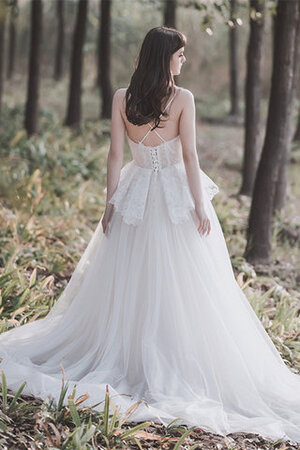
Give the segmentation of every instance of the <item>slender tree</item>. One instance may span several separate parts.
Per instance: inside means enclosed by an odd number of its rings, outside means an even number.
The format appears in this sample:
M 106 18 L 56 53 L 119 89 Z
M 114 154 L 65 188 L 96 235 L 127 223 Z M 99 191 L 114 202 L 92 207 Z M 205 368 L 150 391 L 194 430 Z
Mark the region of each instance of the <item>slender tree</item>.
M 176 28 L 176 8 L 177 0 L 165 0 L 164 7 L 164 25 L 168 27 L 171 27 Z
M 78 0 L 77 15 L 73 38 L 73 41 L 70 70 L 70 80 L 67 113 L 65 121 L 65 125 L 77 128 L 80 126 L 81 116 L 81 98 L 83 63 L 83 48 L 85 39 L 88 4 L 88 0 Z
M 298 107 L 298 118 L 296 127 L 295 132 L 293 137 L 293 141 L 299 141 L 300 139 L 300 110 Z M 296 64 L 296 72 L 295 87 L 296 91 L 299 90 L 299 79 L 300 77 L 299 68 Z M 298 57 L 296 56 L 298 63 L 299 61 L 300 55 L 299 53 Z M 300 49 L 299 52 L 300 54 Z
M 56 0 L 57 27 L 57 39 L 55 57 L 54 74 L 54 78 L 57 80 L 61 79 L 63 71 L 63 65 L 64 43 L 65 39 L 64 28 L 64 0 Z
M 278 176 L 276 182 L 273 207 L 274 213 L 281 210 L 285 204 L 287 188 L 288 172 L 290 158 L 291 148 L 291 144 L 292 136 L 290 135 L 287 142 L 286 150 L 281 156 L 279 166 Z M 294 57 L 294 69 L 292 87 L 292 95 L 293 103 L 296 99 L 297 88 L 299 84 L 299 72 L 300 50 L 300 20 L 298 21 L 296 32 L 296 37 Z M 293 108 L 292 107 L 290 113 L 291 117 L 293 113 Z M 292 117 L 291 118 L 291 128 L 292 126 Z
M 102 102 L 101 118 L 110 118 L 111 116 L 112 93 L 111 80 L 110 81 L 111 73 L 111 54 L 110 56 L 111 48 L 110 44 L 111 26 L 111 0 L 100 0 L 100 20 L 99 24 L 98 47 L 98 81 L 101 94 Z
M 279 163 L 284 159 L 284 155 L 288 150 L 291 138 L 291 132 L 294 89 L 295 62 L 297 51 L 299 23 L 300 17 L 300 0 L 290 1 L 278 0 L 276 15 L 274 52 L 271 87 L 266 132 L 261 158 L 258 166 L 249 218 L 249 223 L 245 256 L 247 260 L 253 263 L 269 263 L 271 258 L 272 223 L 274 194 L 279 171 Z
M 8 54 L 7 75 L 7 79 L 11 79 L 13 75 L 15 59 L 16 36 L 16 22 L 18 14 L 18 4 L 17 0 L 14 0 L 11 5 L 10 9 L 9 24 L 9 43 Z
M 39 94 L 41 55 L 40 51 L 42 38 L 42 0 L 31 0 L 31 30 L 30 43 L 29 66 L 29 72 L 27 88 L 27 96 L 24 125 L 27 132 L 30 135 L 38 132 L 38 123 L 39 101 Z
M 0 0 L 0 115 L 1 113 L 2 102 L 3 88 L 3 84 L 4 78 L 3 74 L 4 62 L 4 44 L 5 30 L 6 8 L 5 2 L 4 0 Z
M 245 121 L 244 150 L 242 176 L 242 185 L 240 190 L 240 194 L 251 196 L 252 194 L 256 172 L 260 154 L 259 149 L 260 121 L 261 85 L 261 75 L 263 55 L 264 22 L 265 8 L 265 0 L 250 0 L 249 8 L 250 8 L 249 20 L 250 24 L 250 33 L 247 51 L 247 70 L 245 88 Z
M 239 80 L 239 68 L 238 45 L 238 31 L 236 19 L 237 7 L 237 0 L 230 0 L 230 21 L 232 25 L 229 30 L 229 52 L 230 74 L 230 92 L 231 106 L 230 115 L 238 116 L 240 113 L 239 90 L 240 81 Z
M 298 115 L 298 119 L 296 128 L 295 133 L 293 139 L 295 141 L 300 141 L 300 110 L 299 108 Z

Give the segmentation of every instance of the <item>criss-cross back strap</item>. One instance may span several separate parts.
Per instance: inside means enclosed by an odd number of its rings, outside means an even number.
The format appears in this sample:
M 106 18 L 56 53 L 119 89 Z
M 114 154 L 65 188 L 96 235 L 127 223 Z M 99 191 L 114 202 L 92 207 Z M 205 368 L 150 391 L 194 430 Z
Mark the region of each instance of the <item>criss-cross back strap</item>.
M 163 110 L 164 113 L 171 104 L 174 99 L 177 92 L 176 89 L 174 94 L 166 106 Z M 141 143 L 142 143 L 147 136 L 152 130 L 152 127 L 149 122 L 148 124 L 150 128 L 143 138 L 138 142 Z M 153 131 L 158 135 L 163 142 L 165 142 L 165 141 L 159 133 L 158 133 L 155 128 Z M 161 117 L 162 113 L 161 113 L 159 117 Z

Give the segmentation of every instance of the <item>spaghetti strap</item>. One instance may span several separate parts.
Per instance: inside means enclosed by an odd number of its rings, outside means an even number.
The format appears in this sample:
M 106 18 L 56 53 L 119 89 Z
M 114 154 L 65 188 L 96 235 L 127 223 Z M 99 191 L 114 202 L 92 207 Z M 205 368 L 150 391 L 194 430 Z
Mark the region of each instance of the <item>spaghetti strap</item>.
M 174 94 L 169 102 L 164 109 L 163 112 L 170 106 L 172 102 L 176 95 L 177 91 L 175 90 Z M 162 114 L 159 116 L 160 117 Z
M 147 136 L 150 132 L 152 128 L 150 124 L 147 125 L 150 125 L 150 129 L 148 131 L 144 136 L 139 142 L 140 143 L 142 143 Z
M 177 91 L 176 89 L 174 93 L 174 94 L 166 106 L 163 110 L 163 112 L 165 112 L 169 106 L 170 106 L 176 95 Z M 152 130 L 152 126 L 148 123 L 148 124 L 150 128 L 146 134 L 144 136 L 139 142 L 140 143 L 142 143 L 147 136 Z M 165 142 L 164 138 L 154 129 L 153 131 L 160 137 L 163 142 Z M 161 117 L 162 113 L 161 113 L 159 117 Z

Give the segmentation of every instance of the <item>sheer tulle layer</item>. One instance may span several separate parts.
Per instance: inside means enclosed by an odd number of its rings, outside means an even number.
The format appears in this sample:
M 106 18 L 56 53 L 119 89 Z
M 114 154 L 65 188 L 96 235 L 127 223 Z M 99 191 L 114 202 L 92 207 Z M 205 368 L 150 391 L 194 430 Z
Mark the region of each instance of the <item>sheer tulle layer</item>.
M 195 211 L 189 210 L 189 220 L 176 225 L 171 221 L 164 196 L 160 191 L 160 184 L 154 176 L 149 187 L 143 221 L 137 226 L 126 224 L 119 212 L 114 210 L 107 235 L 103 235 L 100 222 L 67 287 L 58 301 L 46 318 L 7 332 L 0 336 L 0 356 L 4 358 L 0 366 L 6 374 L 9 388 L 16 390 L 22 381 L 27 380 L 25 392 L 43 398 L 51 395 L 58 399 L 61 383 L 60 362 L 64 367 L 70 393 L 75 383 L 78 395 L 88 392 L 90 396 L 83 405 L 92 405 L 104 399 L 106 383 L 114 400 L 122 412 L 139 399 L 144 400 L 129 419 L 138 421 L 148 419 L 165 424 L 179 416 L 182 422 L 222 434 L 238 431 L 256 432 L 266 437 L 300 440 L 300 377 L 289 370 L 235 280 L 222 230 L 209 196 L 205 190 L 205 201 L 212 229 L 208 236 L 203 236 L 197 232 Z M 103 403 L 96 408 L 103 410 Z M 132 394 L 132 398 L 120 394 Z

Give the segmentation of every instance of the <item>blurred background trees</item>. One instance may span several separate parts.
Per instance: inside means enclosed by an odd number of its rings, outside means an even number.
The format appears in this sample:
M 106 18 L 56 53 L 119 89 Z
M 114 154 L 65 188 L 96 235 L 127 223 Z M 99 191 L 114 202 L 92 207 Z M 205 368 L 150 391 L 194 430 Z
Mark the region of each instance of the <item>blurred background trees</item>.
M 56 0 L 57 28 L 57 35 L 55 56 L 54 73 L 54 80 L 60 80 L 63 74 L 63 70 L 64 66 L 63 67 L 64 57 L 64 47 L 65 31 L 64 16 L 64 12 L 65 0 Z
M 66 125 L 78 127 L 80 125 L 81 117 L 81 88 L 82 82 L 83 60 L 83 48 L 85 40 L 87 15 L 88 11 L 88 0 L 79 0 L 77 8 L 76 22 L 72 42 L 72 50 L 70 70 L 70 77 L 69 90 L 67 114 L 65 122 Z
M 43 21 L 42 0 L 35 0 L 31 2 L 31 11 L 30 44 L 29 57 L 28 72 L 27 95 L 25 114 L 24 126 L 28 134 L 30 135 L 38 132 L 39 95 L 40 74 L 42 37 L 42 25 Z

